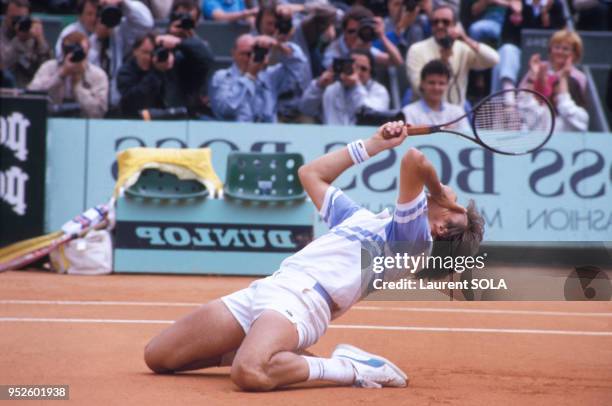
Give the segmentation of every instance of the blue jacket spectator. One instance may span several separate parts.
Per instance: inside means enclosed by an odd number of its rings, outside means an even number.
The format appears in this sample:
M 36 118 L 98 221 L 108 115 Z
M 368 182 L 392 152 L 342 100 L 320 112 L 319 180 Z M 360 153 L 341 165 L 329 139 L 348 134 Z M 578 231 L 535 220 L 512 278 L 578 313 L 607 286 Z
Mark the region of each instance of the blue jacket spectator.
M 277 114 L 278 96 L 286 91 L 295 87 L 296 82 L 300 82 L 307 63 L 306 57 L 298 46 L 289 42 L 281 43 L 271 37 L 246 34 L 238 38 L 232 51 L 234 62 L 230 68 L 218 71 L 214 74 L 209 89 L 209 94 L 211 98 L 211 106 L 214 113 L 219 119 L 247 122 L 277 122 Z M 273 66 L 267 66 L 271 48 L 281 52 L 280 63 Z

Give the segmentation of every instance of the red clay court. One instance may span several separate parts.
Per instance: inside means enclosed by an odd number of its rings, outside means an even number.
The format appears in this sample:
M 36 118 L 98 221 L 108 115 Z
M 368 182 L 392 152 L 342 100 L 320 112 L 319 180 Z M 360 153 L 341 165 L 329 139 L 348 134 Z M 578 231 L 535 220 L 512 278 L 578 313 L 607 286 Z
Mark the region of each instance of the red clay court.
M 410 380 L 407 388 L 374 390 L 332 387 L 314 388 L 304 385 L 270 393 L 243 393 L 230 381 L 228 367 L 167 376 L 155 375 L 148 370 L 143 360 L 143 347 L 154 335 L 199 304 L 246 286 L 253 279 L 244 277 L 120 275 L 88 277 L 14 271 L 0 275 L 0 342 L 4 350 L 0 362 L 0 384 L 69 384 L 71 403 L 89 405 L 129 404 L 148 405 L 184 404 L 225 405 L 264 404 L 268 406 L 301 404 L 472 405 L 477 404 L 612 405 L 612 302 L 362 302 L 332 324 L 326 334 L 310 351 L 327 357 L 337 343 L 347 342 L 389 358 L 408 373 Z M 35 401 L 23 401 L 24 406 Z

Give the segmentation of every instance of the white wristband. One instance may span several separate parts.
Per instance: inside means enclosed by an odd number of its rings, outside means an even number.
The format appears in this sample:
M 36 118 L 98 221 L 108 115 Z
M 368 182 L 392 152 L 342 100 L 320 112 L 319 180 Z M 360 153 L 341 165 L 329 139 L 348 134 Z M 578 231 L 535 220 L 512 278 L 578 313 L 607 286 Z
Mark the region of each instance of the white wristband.
M 360 139 L 347 144 L 348 150 L 351 158 L 354 163 L 357 164 L 364 162 L 371 157 L 368 155 L 364 141 Z

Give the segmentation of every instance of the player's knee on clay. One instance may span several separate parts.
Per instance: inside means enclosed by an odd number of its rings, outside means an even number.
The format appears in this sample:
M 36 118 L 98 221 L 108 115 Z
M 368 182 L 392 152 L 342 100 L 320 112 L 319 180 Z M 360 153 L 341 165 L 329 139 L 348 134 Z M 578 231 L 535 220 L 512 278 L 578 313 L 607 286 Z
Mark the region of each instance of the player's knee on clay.
M 255 363 L 240 361 L 232 363 L 231 372 L 231 379 L 240 389 L 247 391 L 266 391 L 274 389 L 274 384 L 265 372 L 265 370 L 262 366 Z
M 172 373 L 172 369 L 168 367 L 166 360 L 164 359 L 162 351 L 159 351 L 158 346 L 155 345 L 153 340 L 146 345 L 144 352 L 144 358 L 145 362 L 150 369 L 154 372 L 160 374 Z

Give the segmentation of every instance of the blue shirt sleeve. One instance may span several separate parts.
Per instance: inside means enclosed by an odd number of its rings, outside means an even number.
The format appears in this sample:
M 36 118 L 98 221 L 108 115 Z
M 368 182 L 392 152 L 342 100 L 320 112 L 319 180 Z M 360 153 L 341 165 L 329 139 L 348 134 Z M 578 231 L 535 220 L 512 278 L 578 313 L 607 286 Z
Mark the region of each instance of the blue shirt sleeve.
M 321 207 L 320 214 L 322 218 L 330 228 L 333 228 L 352 216 L 356 212 L 363 208 L 356 203 L 342 192 L 340 189 L 330 186 L 326 192 L 323 203 Z
M 416 198 L 410 202 L 397 205 L 393 216 L 393 220 L 389 223 L 387 231 L 387 242 L 397 242 L 408 243 L 419 242 L 419 247 L 414 247 L 418 250 L 423 246 L 429 245 L 429 243 L 432 239 L 428 220 L 427 199 L 424 191 Z

